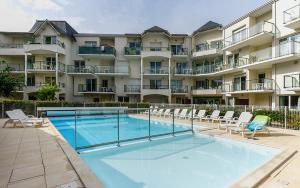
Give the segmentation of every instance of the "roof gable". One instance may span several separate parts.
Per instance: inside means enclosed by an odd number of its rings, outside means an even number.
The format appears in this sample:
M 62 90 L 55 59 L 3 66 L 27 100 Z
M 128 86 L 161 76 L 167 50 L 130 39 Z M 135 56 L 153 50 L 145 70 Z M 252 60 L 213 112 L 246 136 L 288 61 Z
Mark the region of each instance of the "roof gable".
M 194 30 L 193 35 L 197 33 L 206 31 L 218 28 L 220 28 L 224 27 L 220 24 L 212 21 L 210 21 L 208 22 L 199 28 L 195 31 Z
M 170 34 L 167 30 L 160 28 L 162 27 L 156 26 L 154 26 L 144 31 L 143 34 L 150 32 L 150 33 L 153 32 L 151 33 L 158 32 L 165 33 L 169 35 Z

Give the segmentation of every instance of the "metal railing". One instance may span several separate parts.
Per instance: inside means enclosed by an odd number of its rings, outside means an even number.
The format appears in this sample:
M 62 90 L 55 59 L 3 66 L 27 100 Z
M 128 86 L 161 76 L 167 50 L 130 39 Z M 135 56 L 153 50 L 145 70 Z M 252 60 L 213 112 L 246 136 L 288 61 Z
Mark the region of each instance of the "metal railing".
M 94 67 L 92 66 L 87 65 L 85 66 L 80 67 L 73 65 L 67 65 L 67 72 L 70 73 L 78 73 L 83 74 L 90 73 L 94 73 Z
M 78 92 L 86 93 L 84 92 L 93 93 L 115 93 L 115 89 L 114 85 L 113 87 L 104 87 L 101 85 L 95 85 L 89 84 L 91 85 L 83 84 L 78 84 Z
M 151 68 L 148 67 L 144 68 L 144 74 L 156 75 L 159 74 L 169 74 L 169 67 L 152 68 Z
M 239 82 L 232 82 L 232 84 L 223 84 L 222 89 L 223 92 L 228 92 L 245 91 L 258 91 L 269 90 L 273 90 L 274 88 L 274 80 L 272 79 L 265 79 L 261 80 L 256 79 L 252 80 L 248 80 Z
M 222 89 L 222 85 L 220 85 L 218 86 L 204 87 L 196 86 L 192 86 L 191 89 L 192 91 L 197 90 L 205 91 L 206 90 L 217 90 L 221 91 Z
M 175 67 L 174 72 L 174 74 L 181 75 L 193 75 L 194 73 L 193 69 L 189 68 L 179 68 L 179 69 Z
M 177 56 L 176 55 L 182 56 L 183 55 L 188 55 L 188 48 L 182 48 L 184 47 L 180 48 L 176 48 L 174 51 L 172 48 L 171 53 L 171 55 L 175 56 L 173 55 Z
M 274 33 L 275 29 L 275 27 L 273 23 L 266 21 L 262 21 L 264 22 L 260 22 L 251 27 L 247 28 L 235 33 L 231 36 L 227 37 L 224 41 L 224 47 L 228 47 L 240 42 L 241 42 L 256 35 L 263 33 Z
M 88 46 L 79 46 L 79 49 L 78 54 L 87 55 L 91 54 L 106 55 L 114 55 L 115 57 L 116 53 L 115 49 L 114 47 L 106 46 L 94 46 L 96 47 Z
M 28 62 L 27 67 L 28 70 L 33 71 L 40 71 L 38 70 L 47 71 L 55 71 L 56 69 L 56 62 L 39 61 L 34 61 L 36 62 Z M 65 70 L 65 64 L 59 62 L 58 66 L 59 64 L 58 70 L 64 72 Z
M 283 42 L 275 47 L 277 54 L 276 52 L 276 57 L 280 57 L 288 55 L 296 54 L 300 54 L 300 42 L 296 41 L 290 41 L 286 42 Z
M 187 94 L 188 92 L 188 86 L 180 86 L 182 87 L 175 86 L 171 86 L 171 93 L 177 94 L 175 93 L 181 94 L 182 93 Z
M 139 85 L 124 85 L 124 92 L 131 93 L 139 93 L 141 90 L 141 86 Z
M 124 48 L 125 52 L 125 55 L 141 55 L 141 48 L 126 47 Z
M 161 90 L 168 89 L 169 89 L 169 85 L 143 85 L 143 89 L 151 89 L 160 90 L 163 89 Z
M 294 6 L 288 9 L 283 12 L 283 23 L 285 24 L 292 21 L 297 19 L 300 18 L 300 4 L 295 6 Z
M 30 82 L 24 87 L 36 87 L 36 88 L 49 85 L 52 86 L 58 86 L 56 87 L 63 89 L 61 88 L 65 88 L 65 83 L 59 82 L 58 81 L 58 85 L 54 82 L 45 83 L 47 82 L 30 83 Z
M 215 49 L 222 49 L 224 47 L 223 42 L 224 41 L 217 41 L 219 42 L 212 43 L 208 44 L 210 43 L 200 44 L 196 45 L 196 48 L 192 51 L 197 52 L 201 52 L 210 50 Z
M 17 71 L 15 72 L 20 71 L 25 71 L 25 69 L 24 65 L 20 64 L 15 65 L 11 64 L 7 63 L 9 64 L 4 64 L 0 65 L 0 71 L 2 71 L 7 68 L 8 68 L 12 71 Z
M 98 65 L 100 66 L 94 66 L 94 73 L 121 73 L 128 74 L 129 72 L 129 66 L 104 66 Z
M 0 48 L 10 48 L 8 49 L 13 48 L 23 48 L 23 44 L 14 44 L 4 43 L 0 43 Z
M 299 88 L 300 86 L 300 73 L 295 74 L 285 75 L 284 76 L 284 88 L 290 88 L 288 89 Z
M 170 51 L 170 47 L 142 47 L 142 51 L 159 51 L 157 52 L 164 51 Z
M 62 48 L 65 48 L 65 44 L 59 40 L 54 41 L 54 43 L 52 43 L 48 44 L 44 41 L 41 42 L 37 40 L 32 40 L 34 41 L 28 41 L 27 44 L 34 45 L 42 45 L 40 44 L 45 45 L 57 45 Z

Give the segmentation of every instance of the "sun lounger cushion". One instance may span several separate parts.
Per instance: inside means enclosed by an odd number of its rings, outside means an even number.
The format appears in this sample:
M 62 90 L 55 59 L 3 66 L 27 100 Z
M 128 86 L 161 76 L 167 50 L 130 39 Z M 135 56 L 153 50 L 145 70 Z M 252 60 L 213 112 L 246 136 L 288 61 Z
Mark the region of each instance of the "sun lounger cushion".
M 270 120 L 271 119 L 267 116 L 261 115 L 257 115 L 254 119 L 250 124 L 248 124 L 246 128 L 251 131 L 258 130 L 262 130 L 267 124 Z

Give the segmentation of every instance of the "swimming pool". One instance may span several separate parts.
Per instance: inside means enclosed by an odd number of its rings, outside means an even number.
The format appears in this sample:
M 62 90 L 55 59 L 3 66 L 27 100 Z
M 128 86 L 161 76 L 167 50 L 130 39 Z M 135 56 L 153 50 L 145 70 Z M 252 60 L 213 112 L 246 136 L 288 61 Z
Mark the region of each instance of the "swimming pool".
M 124 140 L 142 137 L 145 137 L 149 135 L 149 131 L 152 136 L 169 133 L 173 133 L 173 125 L 172 121 L 158 121 L 150 120 L 150 131 L 149 128 L 149 120 L 147 119 L 135 117 L 128 115 L 120 115 L 119 121 L 117 115 L 106 115 L 104 116 L 81 116 L 76 118 L 74 117 L 68 117 L 50 118 L 50 120 L 53 124 L 69 143 L 73 148 L 77 147 L 81 147 L 104 143 L 115 141 L 118 139 L 118 121 L 120 126 L 119 135 L 119 140 Z M 186 125 L 180 124 L 176 122 L 174 125 L 174 130 L 175 132 L 188 130 L 191 129 L 191 125 Z M 76 124 L 76 144 L 75 141 L 75 122 Z
M 228 187 L 240 178 L 269 160 L 281 151 L 276 149 L 260 146 L 199 134 L 187 134 L 163 139 L 157 138 L 150 142 L 143 142 L 125 145 L 98 150 L 90 150 L 80 153 L 80 156 L 104 184 L 108 188 L 151 188 L 174 187 L 172 188 L 191 187 L 200 187 L 207 188 Z M 78 138 L 78 144 L 83 145 L 92 144 L 112 140 L 116 138 L 115 130 L 116 120 L 114 116 L 104 116 L 98 117 L 90 116 L 86 117 L 84 116 L 77 120 Z M 127 116 L 120 117 L 120 135 L 123 139 L 127 138 L 148 135 L 148 121 L 144 119 Z M 52 118 L 50 119 L 55 126 L 68 141 L 72 145 L 74 137 L 74 118 L 71 117 L 67 118 Z M 172 122 L 151 121 L 151 130 L 157 134 L 164 133 L 172 131 Z M 189 128 L 185 125 L 175 124 L 176 130 L 185 130 Z

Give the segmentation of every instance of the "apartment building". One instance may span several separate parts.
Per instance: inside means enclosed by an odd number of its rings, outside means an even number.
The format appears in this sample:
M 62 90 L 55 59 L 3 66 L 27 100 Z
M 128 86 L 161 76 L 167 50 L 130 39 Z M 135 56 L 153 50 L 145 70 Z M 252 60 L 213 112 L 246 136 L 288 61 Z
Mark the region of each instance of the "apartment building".
M 60 87 L 56 97 L 61 100 L 74 101 L 99 102 L 107 101 L 136 102 L 142 101 L 156 103 L 181 103 L 246 105 L 277 106 L 300 106 L 299 94 L 300 88 L 300 34 L 300 2 L 293 0 L 272 0 L 228 24 L 224 26 L 213 21 L 209 21 L 191 34 L 175 34 L 157 26 L 146 29 L 143 33 L 113 34 L 79 33 L 64 21 L 38 20 L 29 32 L 0 32 L 0 56 L 1 68 L 8 66 L 12 68 L 14 74 L 24 74 L 24 87 L 15 93 L 15 98 L 34 100 L 36 89 L 45 84 L 55 84 Z

